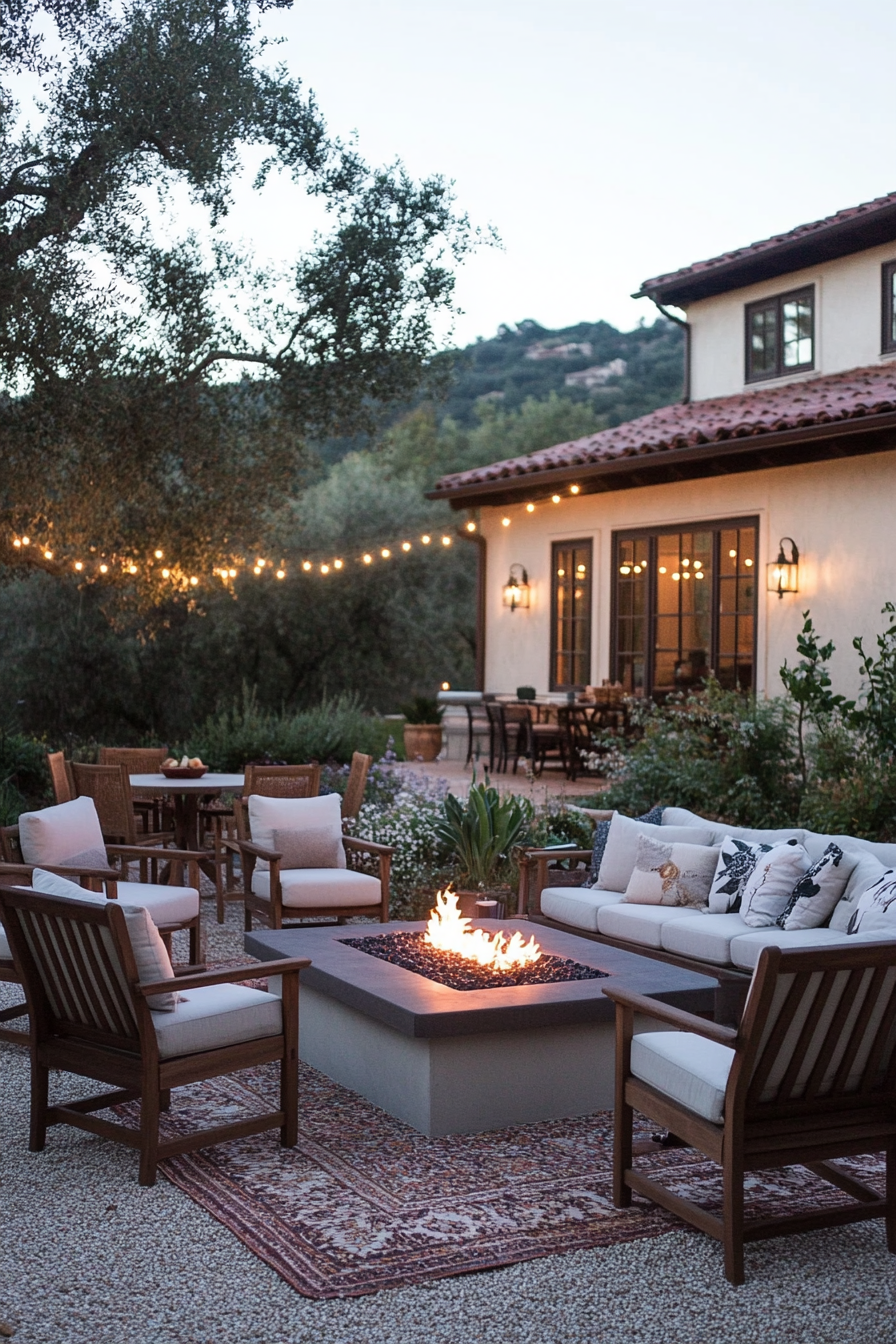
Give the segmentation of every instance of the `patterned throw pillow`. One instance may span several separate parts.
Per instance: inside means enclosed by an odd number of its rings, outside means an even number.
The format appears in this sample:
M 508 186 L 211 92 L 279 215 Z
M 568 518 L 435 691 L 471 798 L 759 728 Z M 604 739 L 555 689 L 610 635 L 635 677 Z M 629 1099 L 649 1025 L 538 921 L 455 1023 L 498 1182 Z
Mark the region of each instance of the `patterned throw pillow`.
M 804 929 L 820 927 L 826 923 L 844 892 L 849 874 L 849 863 L 843 864 L 844 852 L 837 844 L 830 843 L 820 858 L 816 860 L 796 883 L 787 906 L 775 922 L 784 930 Z
M 338 868 L 344 852 L 341 836 L 335 835 L 330 827 L 315 827 L 301 830 L 273 829 L 273 849 L 282 855 L 281 870 Z
M 623 898 L 628 903 L 691 907 L 697 909 L 706 909 L 719 851 L 715 847 L 680 843 L 669 844 L 642 834 L 638 840 L 636 863 Z
M 594 834 L 592 858 L 589 885 L 593 887 L 597 885 L 600 867 L 610 830 L 611 820 L 606 820 L 596 823 Z M 661 825 L 663 813 L 667 809 L 662 805 L 655 805 L 646 813 L 635 819 L 653 825 Z
M 752 872 L 742 888 L 740 914 L 747 926 L 757 928 L 773 926 L 789 903 L 794 887 L 810 866 L 809 856 L 803 846 L 795 842 L 786 842 L 771 847 L 767 852 L 759 855 Z
M 772 846 L 759 842 L 752 842 L 735 838 L 729 835 L 724 838 L 720 846 L 718 864 L 711 886 L 708 904 L 710 913 L 737 913 L 740 909 L 744 885 L 751 875 L 760 855 L 769 851 Z
M 888 932 L 896 940 L 896 870 L 890 869 L 884 871 L 880 877 L 860 895 L 846 930 L 847 934 L 867 933 L 878 930 Z

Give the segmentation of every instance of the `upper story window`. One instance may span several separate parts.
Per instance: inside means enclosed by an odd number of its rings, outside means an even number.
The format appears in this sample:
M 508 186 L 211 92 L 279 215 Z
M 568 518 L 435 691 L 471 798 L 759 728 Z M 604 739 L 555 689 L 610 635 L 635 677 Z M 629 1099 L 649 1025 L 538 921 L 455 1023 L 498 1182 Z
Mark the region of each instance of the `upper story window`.
M 789 373 L 810 369 L 814 366 L 814 286 L 746 305 L 746 382 L 779 377 Z
M 882 270 L 882 338 L 881 349 L 882 353 L 896 352 L 896 261 L 884 263 Z

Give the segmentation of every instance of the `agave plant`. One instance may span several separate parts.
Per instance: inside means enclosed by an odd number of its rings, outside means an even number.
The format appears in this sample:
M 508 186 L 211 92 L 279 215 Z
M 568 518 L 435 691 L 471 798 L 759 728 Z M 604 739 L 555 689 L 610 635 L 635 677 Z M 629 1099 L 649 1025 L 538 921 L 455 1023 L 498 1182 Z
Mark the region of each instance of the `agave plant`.
M 523 838 L 532 823 L 533 808 L 527 800 L 511 795 L 502 799 L 495 787 L 474 783 L 471 787 L 465 805 L 450 793 L 445 799 L 444 818 L 435 828 L 440 840 L 452 850 L 460 871 L 460 881 L 486 890 L 493 885 L 500 865 L 508 860 L 513 846 Z

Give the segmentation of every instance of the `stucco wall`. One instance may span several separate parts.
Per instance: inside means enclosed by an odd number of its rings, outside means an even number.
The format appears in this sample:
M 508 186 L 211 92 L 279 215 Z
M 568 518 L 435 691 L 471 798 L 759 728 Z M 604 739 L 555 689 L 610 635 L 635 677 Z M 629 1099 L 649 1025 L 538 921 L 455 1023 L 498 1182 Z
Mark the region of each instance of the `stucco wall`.
M 785 658 L 793 661 L 802 611 L 810 608 L 818 630 L 838 645 L 832 667 L 837 689 L 851 693 L 858 689 L 857 663 L 850 641 L 859 633 L 870 643 L 882 626 L 880 610 L 887 598 L 896 601 L 896 436 L 893 451 L 861 457 L 575 498 L 565 496 L 560 504 L 539 503 L 531 515 L 523 505 L 482 511 L 480 528 L 488 543 L 486 690 L 504 692 L 529 683 L 544 693 L 549 685 L 551 542 L 584 537 L 594 543 L 592 677 L 598 683 L 609 674 L 610 642 L 611 545 L 613 531 L 635 527 L 686 524 L 753 514 L 760 517 L 757 690 L 773 695 L 781 690 L 778 670 Z M 800 550 L 800 592 L 780 598 L 765 591 L 765 562 L 775 560 L 781 535 L 793 536 Z M 512 612 L 502 605 L 502 590 L 512 562 L 526 566 L 531 586 L 531 608 Z
M 881 265 L 896 258 L 896 244 L 889 244 L 818 266 L 692 304 L 686 312 L 692 327 L 692 397 L 696 400 L 729 395 L 770 385 L 775 379 L 745 385 L 745 304 L 809 284 L 815 285 L 815 369 L 811 372 L 795 376 L 800 379 L 871 365 L 881 360 Z M 778 381 L 795 381 L 793 376 Z

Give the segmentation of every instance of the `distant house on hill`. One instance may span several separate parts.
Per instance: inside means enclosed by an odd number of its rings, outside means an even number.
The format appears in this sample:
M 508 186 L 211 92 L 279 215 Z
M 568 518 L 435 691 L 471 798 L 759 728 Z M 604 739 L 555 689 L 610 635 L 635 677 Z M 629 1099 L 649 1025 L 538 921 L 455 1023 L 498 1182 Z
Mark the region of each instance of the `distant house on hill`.
M 583 370 L 567 374 L 564 380 L 565 386 L 581 388 L 589 390 L 595 387 L 606 385 L 611 377 L 621 377 L 625 375 L 627 367 L 627 360 L 617 358 L 604 365 L 592 366 Z
M 441 479 L 430 493 L 466 513 L 480 540 L 480 672 L 484 687 L 500 691 L 531 683 L 540 690 L 565 690 L 611 679 L 637 695 L 659 695 L 696 684 L 711 668 L 723 684 L 776 694 L 779 666 L 793 655 L 802 610 L 811 608 L 817 627 L 848 653 L 852 635 L 878 630 L 883 601 L 896 598 L 896 197 L 896 193 L 643 283 L 637 294 L 686 313 L 686 400 L 586 438 Z M 506 583 L 512 569 L 529 582 L 511 606 Z M 855 663 L 844 656 L 839 677 L 845 688 Z

